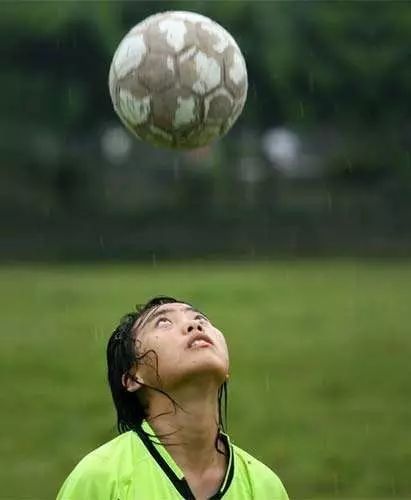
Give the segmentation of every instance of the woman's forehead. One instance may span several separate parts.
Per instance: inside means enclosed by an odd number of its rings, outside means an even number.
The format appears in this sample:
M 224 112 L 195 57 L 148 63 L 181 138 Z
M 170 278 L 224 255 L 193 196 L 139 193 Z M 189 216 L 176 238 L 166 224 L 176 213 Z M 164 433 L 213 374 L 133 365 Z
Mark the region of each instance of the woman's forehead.
M 167 303 L 156 306 L 150 309 L 145 316 L 147 320 L 154 315 L 176 312 L 197 311 L 193 306 L 187 303 L 179 302 L 174 302 L 172 303 Z
M 164 309 L 177 310 L 194 310 L 193 306 L 187 303 L 181 302 L 174 302 L 172 303 L 166 303 L 161 305 L 156 308 L 153 308 L 157 311 L 163 311 Z

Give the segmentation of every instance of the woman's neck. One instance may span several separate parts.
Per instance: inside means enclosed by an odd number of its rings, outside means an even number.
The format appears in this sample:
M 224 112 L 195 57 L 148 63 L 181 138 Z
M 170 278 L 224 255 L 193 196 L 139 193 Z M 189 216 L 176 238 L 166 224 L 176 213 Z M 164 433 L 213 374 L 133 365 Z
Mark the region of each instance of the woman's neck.
M 161 441 L 175 461 L 185 474 L 190 473 L 201 476 L 212 468 L 219 468 L 223 467 L 225 472 L 226 459 L 223 444 L 217 441 L 219 430 L 219 416 L 217 392 L 213 391 L 201 391 L 197 389 L 193 394 L 188 391 L 180 391 L 176 394 L 170 394 L 176 404 L 166 397 L 159 394 L 150 399 L 148 421 Z M 216 449 L 219 443 L 220 452 Z

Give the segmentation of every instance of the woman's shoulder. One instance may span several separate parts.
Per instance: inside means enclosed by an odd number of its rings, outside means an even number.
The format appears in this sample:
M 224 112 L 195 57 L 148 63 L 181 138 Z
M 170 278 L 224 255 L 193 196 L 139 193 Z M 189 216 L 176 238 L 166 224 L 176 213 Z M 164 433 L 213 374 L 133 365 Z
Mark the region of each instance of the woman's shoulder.
M 235 445 L 232 445 L 238 474 L 246 476 L 252 484 L 252 490 L 263 490 L 277 492 L 276 498 L 287 500 L 288 497 L 284 487 L 278 475 L 269 467 L 249 453 Z
M 111 468 L 115 462 L 121 460 L 121 465 L 124 466 L 128 459 L 135 461 L 142 457 L 144 449 L 142 448 L 140 440 L 134 431 L 127 431 L 112 439 L 106 442 L 84 456 L 77 466 L 78 467 L 88 467 L 92 468 L 96 466 L 100 469 L 106 465 Z
M 117 490 L 119 481 L 121 481 L 124 476 L 128 477 L 133 471 L 135 466 L 144 461 L 145 457 L 141 446 L 141 442 L 133 431 L 129 431 L 122 434 L 109 441 L 90 452 L 80 460 L 66 479 L 58 495 L 58 500 L 62 500 L 78 498 L 111 498 L 108 493 L 113 494 Z

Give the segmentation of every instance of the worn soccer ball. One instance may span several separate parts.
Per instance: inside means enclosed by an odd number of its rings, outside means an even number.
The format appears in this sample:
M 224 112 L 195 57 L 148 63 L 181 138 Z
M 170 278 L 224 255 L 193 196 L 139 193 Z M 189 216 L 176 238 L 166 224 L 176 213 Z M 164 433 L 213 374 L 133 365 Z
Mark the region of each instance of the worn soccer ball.
M 191 149 L 201 147 L 222 136 L 231 128 L 243 109 L 247 93 L 247 71 L 243 55 L 233 37 L 221 26 L 205 16 L 189 12 L 171 11 L 150 16 L 129 31 L 118 46 L 111 64 L 109 78 L 109 89 L 114 108 L 123 123 L 138 137 L 154 145 L 180 149 Z

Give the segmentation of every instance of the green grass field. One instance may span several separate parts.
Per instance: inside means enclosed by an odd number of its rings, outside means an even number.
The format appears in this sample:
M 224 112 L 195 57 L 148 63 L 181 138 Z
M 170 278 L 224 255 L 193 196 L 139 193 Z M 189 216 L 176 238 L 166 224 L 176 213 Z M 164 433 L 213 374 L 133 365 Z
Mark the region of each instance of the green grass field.
M 0 469 L 1 499 L 52 499 L 65 476 L 84 454 L 115 435 L 114 414 L 105 378 L 105 343 L 119 317 L 138 303 L 158 294 L 170 294 L 188 300 L 204 310 L 226 335 L 230 348 L 232 365 L 229 394 L 229 431 L 234 442 L 271 466 L 284 481 L 292 499 L 321 498 L 411 498 L 411 431 L 410 365 L 411 341 L 409 314 L 411 307 L 411 262 L 337 261 L 288 261 L 271 263 L 183 264 L 84 266 L 16 266 L 0 269 L 2 316 L 0 363 L 1 377 L 1 458 Z

